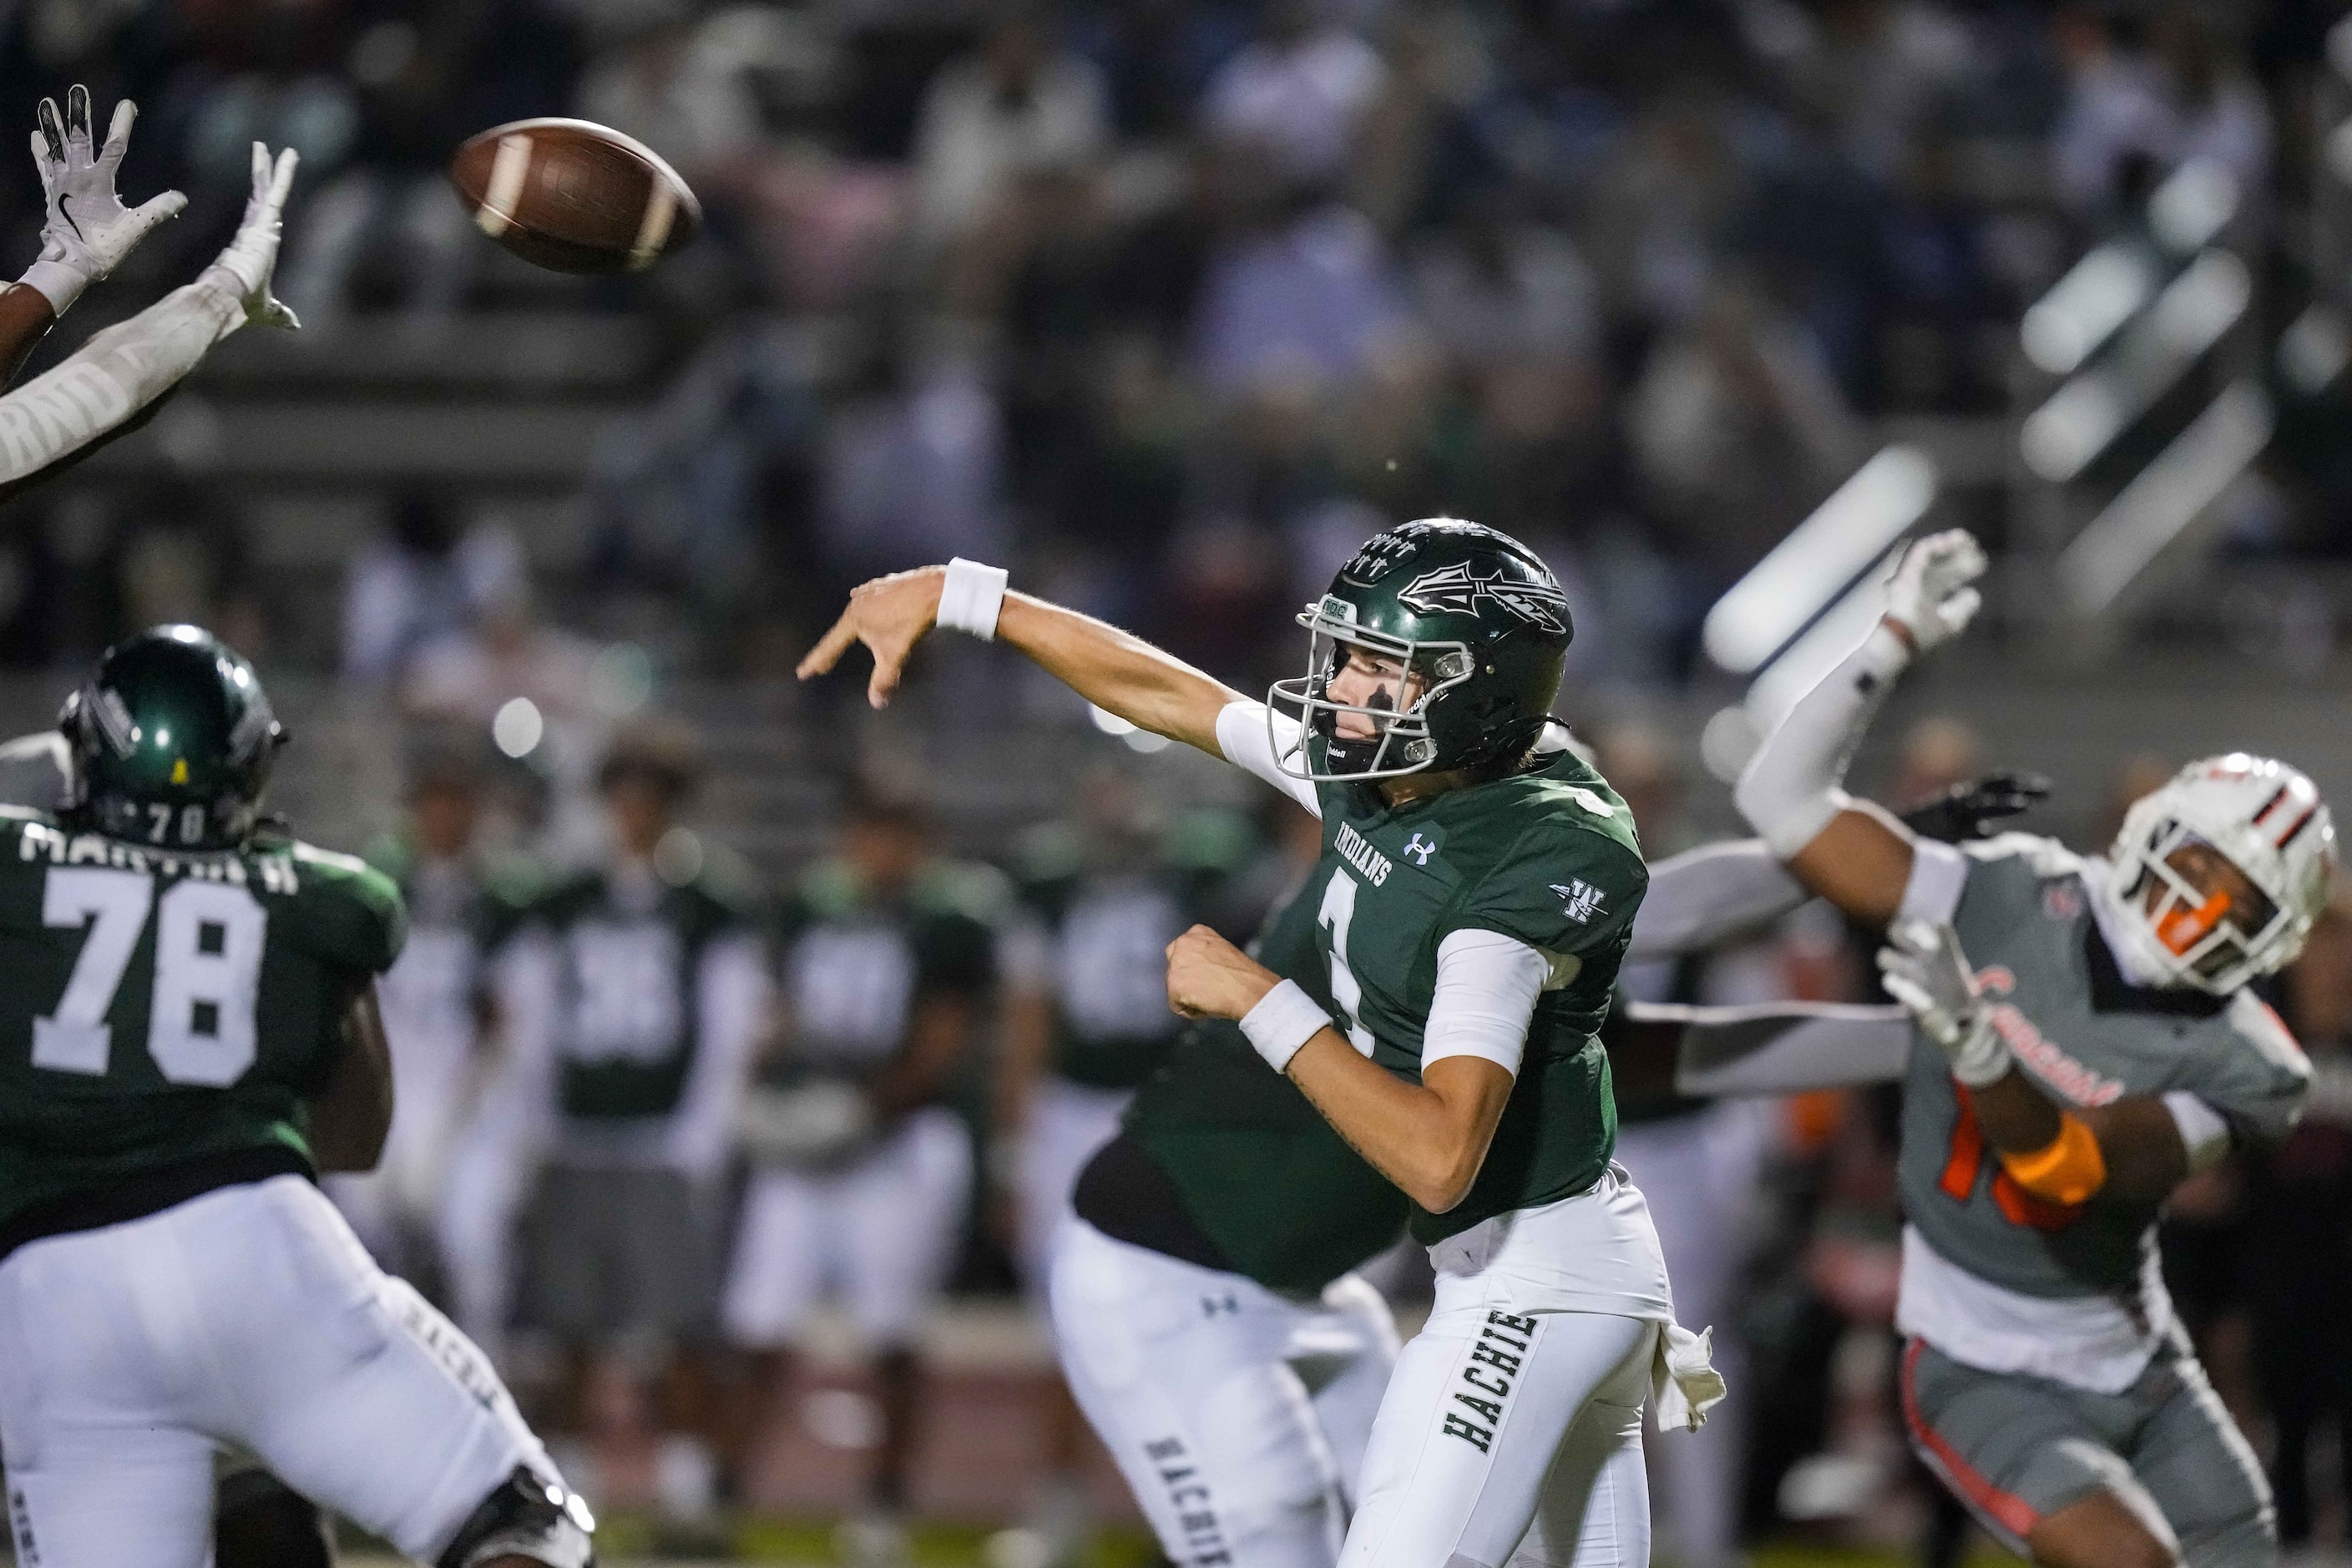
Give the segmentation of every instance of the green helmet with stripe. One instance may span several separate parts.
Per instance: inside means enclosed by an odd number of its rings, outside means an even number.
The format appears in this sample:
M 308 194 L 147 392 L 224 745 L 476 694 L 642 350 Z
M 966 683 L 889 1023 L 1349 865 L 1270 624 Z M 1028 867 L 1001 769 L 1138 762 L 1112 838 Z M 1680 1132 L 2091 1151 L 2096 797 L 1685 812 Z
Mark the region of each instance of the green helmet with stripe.
M 73 759 L 65 813 L 110 837 L 169 848 L 211 850 L 235 847 L 247 838 L 285 733 L 250 663 L 203 628 L 184 624 L 152 627 L 106 650 L 85 684 L 67 699 L 58 721 Z
M 1302 740 L 1280 763 L 1293 775 L 1320 781 L 1374 780 L 1421 772 L 1508 766 L 1534 745 L 1549 721 L 1573 630 L 1568 601 L 1554 575 L 1535 552 L 1500 531 L 1457 519 L 1433 518 L 1410 522 L 1373 537 L 1338 574 L 1328 591 L 1297 616 L 1311 636 L 1307 674 L 1274 684 L 1268 706 L 1299 712 Z M 1354 653 L 1400 671 L 1402 700 L 1351 703 L 1334 699 L 1330 683 Z M 1361 739 L 1342 735 L 1338 721 L 1346 712 L 1369 718 L 1372 733 Z

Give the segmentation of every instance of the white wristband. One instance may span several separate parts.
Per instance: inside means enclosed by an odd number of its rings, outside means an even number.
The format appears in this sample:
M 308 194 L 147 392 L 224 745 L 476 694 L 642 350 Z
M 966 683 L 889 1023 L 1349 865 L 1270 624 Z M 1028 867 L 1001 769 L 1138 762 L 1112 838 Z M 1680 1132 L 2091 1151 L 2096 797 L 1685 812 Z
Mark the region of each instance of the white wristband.
M 42 258 L 35 261 L 18 281 L 38 291 L 50 302 L 54 314 L 61 316 L 92 280 L 88 274 L 78 268 Z
M 1239 1020 L 1240 1026 L 1262 1058 L 1279 1074 L 1286 1072 L 1288 1063 L 1317 1032 L 1333 1026 L 1330 1016 L 1293 981 L 1282 980 Z
M 992 640 L 1007 584 L 1008 572 L 960 557 L 951 560 L 946 569 L 935 623 L 941 628 L 966 632 L 983 640 Z

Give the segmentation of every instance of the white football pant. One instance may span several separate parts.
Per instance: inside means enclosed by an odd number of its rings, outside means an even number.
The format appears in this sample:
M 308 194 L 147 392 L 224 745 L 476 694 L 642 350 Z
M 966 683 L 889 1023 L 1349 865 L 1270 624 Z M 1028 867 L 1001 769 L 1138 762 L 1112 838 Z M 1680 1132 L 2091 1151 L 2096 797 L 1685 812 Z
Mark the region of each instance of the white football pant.
M 522 1463 L 552 1479 L 556 1472 L 485 1358 L 410 1287 L 378 1269 L 331 1204 L 310 1183 L 291 1175 L 218 1190 L 137 1221 L 27 1243 L 0 1264 L 0 1426 L 19 1563 L 31 1568 L 205 1568 L 210 1560 L 215 1447 L 231 1444 L 248 1451 L 292 1488 L 425 1562 L 435 1560 L 482 1500 Z
M 1319 1300 L 1286 1298 L 1241 1275 L 1210 1269 L 1111 1238 L 1072 1216 L 1056 1231 L 1050 1269 L 1050 1303 L 1059 1360 L 1074 1396 L 1121 1469 L 1169 1559 L 1184 1568 L 1331 1568 L 1337 1561 L 1349 1500 L 1398 1346 L 1392 1318 L 1379 1292 L 1352 1274 L 1327 1288 Z
M 1048 1074 L 1035 1085 L 1020 1140 L 1017 1170 L 1017 1241 L 1024 1288 L 1040 1306 L 1045 1304 L 1054 1237 L 1062 1220 L 1072 1213 L 1072 1199 L 1076 1181 L 1092 1157 L 1117 1134 L 1132 1090 L 1089 1088 Z
M 1427 1325 L 1405 1348 L 1376 1421 L 1340 1568 L 1647 1568 L 1650 1552 L 1649 1504 L 1641 1426 L 1664 1326 L 1675 1318 L 1670 1283 L 1644 1196 L 1613 1164 L 1591 1189 L 1565 1199 L 1491 1217 L 1431 1247 L 1436 1295 Z
M 971 1192 L 973 1161 L 969 1130 L 953 1110 L 935 1106 L 912 1112 L 875 1144 L 835 1169 L 767 1167 L 755 1171 L 745 1197 L 721 1311 L 729 1340 L 750 1349 L 782 1349 L 795 1343 L 828 1289 L 836 1289 L 868 1348 L 893 1349 L 910 1346 L 954 1265 Z

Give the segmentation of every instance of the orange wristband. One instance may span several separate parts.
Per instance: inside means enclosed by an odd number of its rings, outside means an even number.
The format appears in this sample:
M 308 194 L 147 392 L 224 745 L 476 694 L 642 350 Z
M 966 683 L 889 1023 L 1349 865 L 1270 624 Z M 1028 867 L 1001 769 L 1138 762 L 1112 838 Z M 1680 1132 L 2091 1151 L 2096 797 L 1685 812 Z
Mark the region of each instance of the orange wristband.
M 2030 1194 L 2063 1205 L 2083 1204 L 2104 1186 L 2107 1173 L 2103 1153 L 2092 1129 L 2071 1112 L 2062 1112 L 2060 1133 L 2044 1148 L 2024 1152 L 2000 1152 L 1999 1159 L 2011 1176 Z

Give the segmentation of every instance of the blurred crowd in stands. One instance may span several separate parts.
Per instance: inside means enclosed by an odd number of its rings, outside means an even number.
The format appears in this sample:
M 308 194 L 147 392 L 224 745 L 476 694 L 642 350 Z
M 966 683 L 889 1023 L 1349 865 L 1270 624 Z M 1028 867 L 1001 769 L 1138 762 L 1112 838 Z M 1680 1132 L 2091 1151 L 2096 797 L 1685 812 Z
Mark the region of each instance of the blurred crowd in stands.
M 2010 407 L 2021 310 L 2184 158 L 2212 160 L 2245 189 L 2249 240 L 2287 258 L 2315 153 L 2307 102 L 2332 5 L 1950 0 L 846 0 L 793 5 L 698 0 L 23 0 L 0 31 L 0 103 L 26 102 L 71 79 L 139 98 L 147 114 L 126 178 L 184 185 L 195 205 L 142 259 L 154 277 L 190 267 L 236 207 L 248 138 L 294 144 L 304 155 L 281 290 L 320 334 L 357 313 L 497 307 L 512 278 L 449 193 L 440 171 L 457 141 L 526 113 L 579 113 L 642 137 L 686 174 L 709 211 L 706 240 L 646 278 L 565 295 L 568 303 L 658 312 L 671 362 L 657 406 L 599 441 L 577 604 L 617 617 L 657 597 L 687 665 L 712 671 L 775 671 L 841 586 L 877 571 L 959 553 L 1020 562 L 1024 577 L 1230 668 L 1234 625 L 1268 625 L 1380 523 L 1446 510 L 1480 518 L 1538 542 L 1576 595 L 1584 669 L 1649 681 L 1685 673 L 1704 607 L 1869 453 L 1885 416 L 1999 414 Z M 495 615 L 508 594 L 449 534 L 404 511 L 354 585 L 411 596 L 354 605 L 344 667 L 374 680 L 456 615 Z M 94 539 L 66 525 L 16 578 L 70 577 L 97 551 L 128 621 L 165 586 L 239 610 L 234 519 L 170 494 L 139 498 L 172 538 Z M 0 617 L 0 649 L 32 661 L 91 639 L 70 602 L 42 597 Z M 1 232 L 29 256 L 39 201 L 24 161 L 0 162 Z M 2273 529 L 2286 546 L 2328 533 L 2324 515 Z

